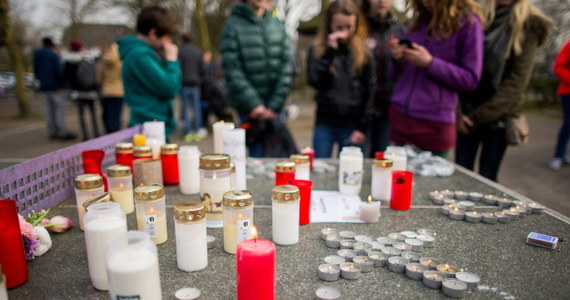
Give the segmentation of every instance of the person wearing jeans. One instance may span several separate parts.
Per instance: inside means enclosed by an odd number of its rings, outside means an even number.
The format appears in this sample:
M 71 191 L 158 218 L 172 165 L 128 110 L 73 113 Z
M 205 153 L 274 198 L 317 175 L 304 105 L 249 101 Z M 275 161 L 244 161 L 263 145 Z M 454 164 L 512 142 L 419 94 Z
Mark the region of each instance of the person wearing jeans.
M 560 80 L 559 86 L 556 93 L 561 97 L 563 112 L 563 123 L 561 126 L 558 136 L 553 160 L 550 162 L 549 167 L 554 170 L 560 169 L 563 163 L 570 164 L 570 158 L 566 156 L 566 152 L 569 140 L 570 140 L 570 40 L 568 40 L 561 50 L 554 63 L 553 70 Z
M 205 70 L 202 51 L 192 43 L 193 37 L 191 33 L 187 33 L 183 35 L 183 43 L 178 54 L 182 75 L 182 87 L 181 91 L 182 111 L 183 127 L 184 133 L 183 138 L 185 142 L 199 141 L 203 138 L 199 133 L 202 126 L 202 116 L 201 93 L 200 86 L 203 80 Z
M 111 133 L 120 130 L 121 126 L 121 116 L 123 104 L 124 89 L 121 77 L 121 68 L 122 64 L 119 58 L 118 47 L 116 43 L 109 45 L 104 45 L 102 48 L 102 55 L 97 70 L 97 81 L 100 85 L 101 91 L 101 102 L 103 109 L 103 119 L 106 133 Z
M 183 86 L 181 92 L 183 125 L 184 135 L 184 140 L 187 142 L 191 142 L 192 140 L 199 141 L 201 140 L 201 136 L 199 135 L 199 131 L 202 126 L 201 99 L 200 101 L 201 90 L 199 86 Z M 191 111 L 192 116 L 189 115 Z

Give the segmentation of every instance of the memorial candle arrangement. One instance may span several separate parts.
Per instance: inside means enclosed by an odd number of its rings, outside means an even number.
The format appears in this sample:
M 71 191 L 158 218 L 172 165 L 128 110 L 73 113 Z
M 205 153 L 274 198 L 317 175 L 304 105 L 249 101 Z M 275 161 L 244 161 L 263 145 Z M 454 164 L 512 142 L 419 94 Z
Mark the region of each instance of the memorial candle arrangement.
M 85 209 L 83 205 L 84 202 L 100 194 L 104 193 L 103 179 L 101 175 L 95 174 L 85 174 L 77 176 L 74 180 L 75 184 L 75 192 L 77 209 L 78 213 L 78 217 L 80 224 L 80 229 L 83 230 L 84 229 L 84 225 L 83 221 L 85 213 Z
M 16 200 L 5 199 L 0 201 L 0 240 L 1 244 L 0 255 L 0 265 L 6 277 L 6 288 L 13 288 L 21 285 L 28 280 L 28 276 L 27 265 L 24 246 L 22 242 L 22 234 L 20 228 Z
M 119 203 L 105 202 L 87 205 L 87 212 L 84 218 L 85 230 L 85 239 L 89 273 L 93 286 L 98 290 L 104 291 L 109 290 L 107 272 L 105 261 L 105 252 L 110 240 L 114 235 L 127 232 L 127 224 L 125 214 L 121 209 Z
M 207 242 L 206 215 L 205 209 L 202 203 L 186 202 L 177 203 L 173 210 L 174 216 L 177 265 L 180 270 L 187 272 L 191 272 L 201 270 L 207 267 L 208 263 L 208 258 L 207 251 L 208 247 Z
M 371 192 L 372 199 L 386 201 L 390 201 L 391 197 L 392 181 L 392 171 L 393 161 L 389 159 L 374 159 L 372 167 Z
M 212 125 L 213 132 L 214 152 L 215 153 L 225 153 L 224 151 L 223 132 L 226 130 L 231 130 L 235 128 L 235 124 L 230 122 L 226 122 L 222 121 L 216 122 Z
M 299 239 L 299 190 L 296 186 L 290 185 L 281 185 L 273 188 L 272 193 L 272 220 L 273 240 L 276 244 L 283 245 L 292 245 L 298 243 Z
M 152 185 L 136 187 L 134 191 L 135 195 L 136 206 L 137 226 L 138 230 L 147 233 L 151 239 L 156 244 L 161 244 L 167 241 L 167 231 L 166 210 L 164 190 L 161 184 L 154 184 Z
M 236 253 L 236 246 L 240 243 L 251 238 L 251 229 L 253 225 L 253 198 L 250 192 L 242 190 L 232 190 L 223 194 L 223 227 L 224 249 L 227 253 L 234 254 Z
M 302 180 L 310 180 L 310 158 L 308 155 L 300 154 L 294 154 L 290 156 L 290 160 L 291 160 L 295 162 L 295 179 Z
M 276 246 L 270 241 L 263 239 L 258 239 L 255 230 L 252 235 L 253 238 L 238 244 L 236 254 L 236 292 L 238 300 L 275 299 L 275 295 L 276 283 L 275 279 L 276 271 Z
M 131 168 L 125 165 L 112 165 L 107 168 L 109 192 L 111 193 L 114 201 L 120 204 L 121 209 L 127 214 L 134 212 L 133 180 L 131 173 Z
M 134 158 L 133 155 L 133 147 L 134 147 L 132 143 L 124 142 L 120 142 L 122 143 L 117 143 L 115 146 L 115 154 L 116 164 L 129 166 L 132 171 L 132 162 Z
M 162 146 L 161 147 L 161 158 L 162 174 L 164 185 L 177 185 L 179 182 L 179 173 L 178 152 L 179 148 L 177 144 L 167 144 Z
M 246 151 L 245 138 L 246 134 L 244 129 L 239 128 L 235 129 L 227 130 L 222 131 L 223 143 L 223 152 L 218 153 L 224 153 L 230 155 L 231 161 L 235 168 L 235 189 L 240 190 L 247 190 L 246 175 L 246 157 L 247 159 Z
M 201 200 L 206 209 L 207 215 L 207 228 L 223 228 L 222 203 L 223 194 L 230 190 L 230 157 L 226 154 L 212 153 L 214 154 L 202 154 L 200 157 L 200 194 Z
M 288 160 L 283 160 L 281 161 L 277 161 L 275 165 L 275 186 L 288 184 L 293 180 L 295 179 L 295 171 L 296 167 L 295 162 Z
M 156 245 L 150 239 L 147 233 L 139 231 L 130 231 L 113 236 L 109 242 L 109 246 L 106 251 L 106 265 L 108 272 L 109 290 L 112 299 L 130 299 L 151 300 L 162 299 L 158 258 Z
M 358 195 L 360 192 L 362 184 L 363 168 L 363 155 L 361 149 L 358 147 L 350 146 L 342 147 L 339 157 L 340 157 L 339 168 L 339 192 L 346 195 Z
M 160 159 L 155 159 L 149 158 L 147 159 L 135 159 L 133 162 L 133 169 L 134 185 L 137 186 L 144 185 L 161 184 L 163 183 L 162 170 L 162 165 Z
M 179 184 L 180 190 L 182 194 L 196 194 L 200 192 L 200 174 L 199 170 L 200 158 L 200 151 L 197 146 L 181 146 L 178 153 L 179 173 Z

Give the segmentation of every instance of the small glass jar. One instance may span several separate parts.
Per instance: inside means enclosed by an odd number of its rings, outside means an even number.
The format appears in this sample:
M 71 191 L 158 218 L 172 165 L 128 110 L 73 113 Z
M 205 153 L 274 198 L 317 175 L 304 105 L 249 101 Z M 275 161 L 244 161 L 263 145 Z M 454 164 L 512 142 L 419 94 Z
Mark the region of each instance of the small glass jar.
M 299 191 L 298 187 L 291 185 L 281 185 L 273 188 L 272 193 L 272 226 L 273 240 L 276 244 L 283 245 L 292 245 L 298 243 L 299 239 Z
M 191 272 L 201 270 L 207 267 L 208 263 L 207 246 L 206 212 L 203 204 L 194 202 L 181 202 L 176 204 L 173 210 L 174 214 L 177 265 L 180 270 L 187 272 Z
M 157 245 L 166 242 L 167 238 L 167 227 L 166 214 L 165 195 L 162 185 L 158 184 L 152 184 L 154 185 L 140 186 L 136 187 L 134 191 L 135 195 L 136 208 L 137 224 L 138 230 L 145 232 L 149 235 L 152 241 Z
M 130 231 L 118 234 L 112 237 L 106 251 L 106 264 L 109 281 L 109 291 L 112 299 L 162 299 L 162 294 L 160 280 L 159 266 L 156 245 L 152 243 L 147 233 L 138 231 Z
M 191 145 L 193 146 L 181 146 L 178 153 L 179 173 L 179 184 L 180 190 L 182 194 L 196 194 L 200 192 L 200 182 L 199 163 L 200 151 L 197 146 Z
M 112 196 L 110 192 L 105 192 L 103 193 L 98 195 L 85 201 L 83 204 L 84 210 L 88 211 L 89 206 L 96 204 L 114 202 L 112 198 Z
M 177 185 L 179 182 L 178 152 L 179 148 L 177 144 L 168 144 L 161 146 L 161 159 L 163 179 L 164 185 Z
M 115 152 L 116 164 L 129 166 L 132 171 L 132 162 L 134 158 L 133 153 L 133 144 L 128 142 L 120 142 L 122 143 L 117 143 L 115 146 Z
M 112 196 L 114 201 L 120 204 L 122 210 L 127 214 L 134 212 L 133 182 L 133 180 L 131 172 L 131 168 L 125 165 L 112 165 L 107 168 L 107 173 L 108 189 Z
M 295 171 L 296 169 L 295 162 L 290 160 L 284 160 L 276 162 L 275 167 L 275 186 L 289 184 L 290 181 L 295 179 Z
M 152 158 L 152 149 L 150 146 L 146 145 L 141 145 L 143 146 L 134 146 L 133 149 L 133 159 L 139 159 L 143 158 L 147 159 Z
M 310 180 L 310 159 L 309 155 L 301 154 L 294 154 L 290 156 L 290 159 L 295 162 L 295 179 L 300 180 Z
M 160 159 L 145 158 L 143 159 L 135 159 L 133 162 L 133 176 L 134 186 L 146 185 L 157 184 L 163 184 L 162 171 L 162 165 Z
M 94 204 L 88 206 L 84 219 L 85 229 L 85 239 L 87 256 L 89 273 L 93 286 L 98 290 L 105 291 L 109 289 L 108 284 L 107 271 L 105 265 L 105 251 L 111 237 L 117 234 L 127 232 L 127 225 L 125 213 L 122 210 L 119 203 L 109 202 L 102 202 Z
M 339 162 L 339 192 L 346 195 L 358 195 L 361 191 L 363 172 L 363 154 L 360 148 L 353 146 L 346 146 L 341 149 Z
M 251 238 L 251 227 L 253 224 L 253 198 L 250 192 L 243 190 L 232 190 L 223 194 L 223 219 L 224 249 L 227 253 L 234 254 L 236 253 L 237 244 L 243 241 Z
M 88 200 L 103 193 L 104 193 L 104 189 L 103 180 L 102 176 L 97 174 L 85 174 L 77 176 L 74 180 L 75 184 L 75 189 L 76 203 L 78 212 L 78 216 L 80 225 L 80 229 L 83 230 L 84 226 L 83 221 L 85 213 L 85 209 L 83 203 Z
M 372 168 L 371 191 L 371 195 L 373 199 L 378 200 L 389 201 L 391 198 L 392 174 L 392 170 L 393 162 L 391 159 L 374 159 Z
M 230 173 L 231 169 L 230 164 L 230 156 L 225 154 L 212 153 L 214 154 L 202 154 L 200 157 L 200 196 L 207 213 L 207 228 L 223 228 L 222 203 L 223 194 L 230 190 L 231 183 L 230 180 Z

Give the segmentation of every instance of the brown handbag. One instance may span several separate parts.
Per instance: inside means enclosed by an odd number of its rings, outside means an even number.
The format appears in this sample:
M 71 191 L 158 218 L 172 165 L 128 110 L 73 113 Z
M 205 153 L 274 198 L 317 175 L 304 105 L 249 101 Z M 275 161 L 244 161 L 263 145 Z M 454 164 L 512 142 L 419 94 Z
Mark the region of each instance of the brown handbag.
M 529 140 L 529 128 L 527 120 L 525 116 L 521 114 L 517 117 L 511 117 L 507 119 L 506 130 L 506 140 L 508 145 L 514 146 L 518 146 L 527 144 Z

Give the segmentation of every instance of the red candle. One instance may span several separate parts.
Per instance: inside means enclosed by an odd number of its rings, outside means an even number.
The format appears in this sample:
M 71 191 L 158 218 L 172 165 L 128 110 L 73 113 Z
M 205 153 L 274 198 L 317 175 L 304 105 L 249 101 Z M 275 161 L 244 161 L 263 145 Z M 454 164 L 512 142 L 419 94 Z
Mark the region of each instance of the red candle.
M 133 155 L 133 144 L 131 143 L 117 143 L 115 147 L 115 152 L 116 164 L 129 166 L 131 169 L 131 173 L 132 171 L 133 165 L 132 167 Z
M 275 186 L 282 185 L 286 185 L 290 183 L 290 181 L 295 179 L 295 162 L 291 161 L 278 161 L 275 166 Z
M 299 224 L 304 225 L 310 223 L 311 200 L 312 186 L 312 181 L 306 180 L 292 180 L 290 184 L 297 186 L 300 192 L 300 213 Z
M 7 288 L 11 288 L 16 287 L 24 283 L 28 280 L 27 264 L 25 255 L 23 242 L 17 212 L 16 201 L 12 200 L 0 200 L 0 263 L 2 266 L 2 271 L 6 277 L 6 284 Z
M 97 174 L 102 175 L 101 165 L 105 155 L 105 152 L 101 150 L 86 150 L 81 152 L 82 156 L 83 168 L 85 174 Z
M 311 147 L 307 147 L 303 149 L 301 149 L 301 154 L 309 155 L 310 169 L 312 171 L 314 170 L 313 163 L 315 155 L 315 151 Z
M 237 245 L 236 258 L 237 300 L 256 300 L 275 299 L 275 294 L 276 284 L 275 280 L 276 268 L 276 248 L 275 244 L 270 241 L 263 239 L 258 239 L 257 234 L 253 226 L 252 231 L 253 239 L 245 240 Z
M 414 173 L 410 171 L 392 171 L 392 191 L 390 204 L 390 208 L 398 210 L 409 210 L 411 207 L 412 198 L 413 182 L 413 177 Z
M 163 177 L 163 181 L 165 185 L 175 185 L 179 184 L 179 176 L 178 153 L 178 149 L 179 149 L 177 144 L 167 144 L 162 146 L 161 147 L 161 161 Z

